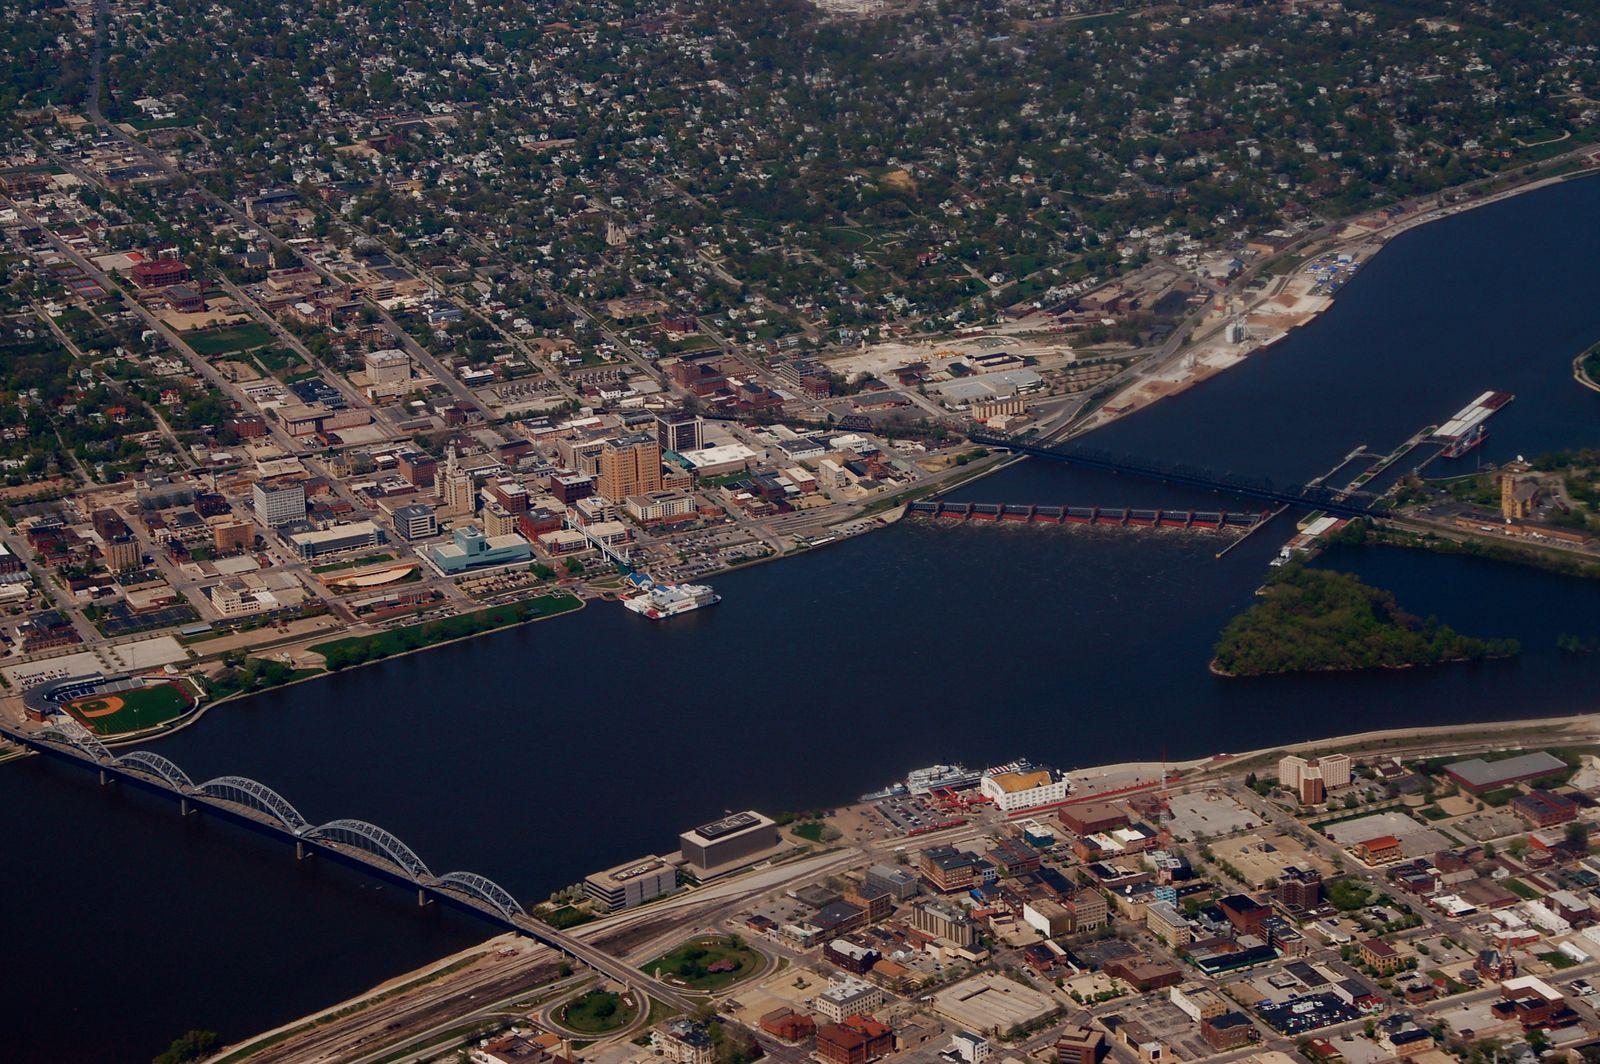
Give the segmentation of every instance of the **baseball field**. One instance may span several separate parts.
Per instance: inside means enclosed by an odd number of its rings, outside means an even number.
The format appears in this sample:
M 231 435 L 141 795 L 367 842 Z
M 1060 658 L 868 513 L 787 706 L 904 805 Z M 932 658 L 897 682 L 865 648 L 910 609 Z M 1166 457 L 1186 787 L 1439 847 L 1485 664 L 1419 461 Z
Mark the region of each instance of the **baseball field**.
M 180 717 L 190 706 L 190 697 L 180 686 L 169 683 L 160 683 L 132 690 L 85 697 L 67 704 L 65 708 L 82 723 L 101 736 L 119 735 L 154 727 Z

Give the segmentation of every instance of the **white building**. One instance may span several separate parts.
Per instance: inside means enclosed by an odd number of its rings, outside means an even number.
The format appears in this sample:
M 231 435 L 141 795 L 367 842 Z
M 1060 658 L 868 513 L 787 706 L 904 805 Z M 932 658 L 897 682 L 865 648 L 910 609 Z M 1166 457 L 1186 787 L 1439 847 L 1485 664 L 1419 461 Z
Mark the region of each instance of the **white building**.
M 828 988 L 813 1001 L 816 1011 L 836 1024 L 851 1015 L 866 1015 L 883 1005 L 885 999 L 884 990 L 854 976 L 843 976 L 832 979 Z
M 212 605 L 221 616 L 230 618 L 277 609 L 281 604 L 268 589 L 248 586 L 243 580 L 229 580 L 210 588 L 209 593 Z
M 583 885 L 585 896 L 607 910 L 613 912 L 637 906 L 675 891 L 678 885 L 678 869 L 661 857 L 651 856 L 587 876 Z
M 966 1064 L 986 1064 L 992 1054 L 992 1043 L 979 1035 L 965 1031 L 958 1031 L 952 1037 L 950 1051 Z
M 290 478 L 283 479 L 259 480 L 254 484 L 252 493 L 253 509 L 258 521 L 269 528 L 275 528 L 305 520 L 307 511 L 304 481 Z
M 1321 779 L 1326 790 L 1330 792 L 1350 784 L 1353 776 L 1351 757 L 1343 754 L 1333 754 L 1318 758 L 1308 759 L 1291 754 L 1280 759 L 1278 773 L 1280 785 L 1297 793 L 1301 792 L 1304 781 L 1310 779 Z
M 364 367 L 369 398 L 384 398 L 402 395 L 409 391 L 412 368 L 411 356 L 403 350 L 391 348 L 366 353 L 364 357 Z
M 1004 813 L 1058 803 L 1066 799 L 1069 788 L 1067 780 L 1051 770 L 1037 770 L 1001 772 L 985 776 L 980 783 L 980 792 L 991 800 Z

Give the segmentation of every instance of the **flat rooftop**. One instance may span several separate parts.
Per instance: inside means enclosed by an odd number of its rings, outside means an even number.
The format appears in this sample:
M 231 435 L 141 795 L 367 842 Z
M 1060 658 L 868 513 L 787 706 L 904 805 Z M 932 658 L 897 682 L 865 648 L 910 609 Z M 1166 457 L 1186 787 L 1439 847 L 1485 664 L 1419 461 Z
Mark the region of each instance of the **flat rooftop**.
M 1053 998 L 995 973 L 988 973 L 962 981 L 935 994 L 932 1002 L 934 1010 L 964 1028 L 981 1033 L 1002 1032 L 1043 1017 L 1055 1009 L 1058 1004 Z
M 685 837 L 697 837 L 701 841 L 712 842 L 756 828 L 774 824 L 772 820 L 755 811 L 743 811 L 697 827 L 691 831 L 685 833 Z
M 1487 788 L 1514 781 L 1532 778 L 1566 770 L 1566 763 L 1544 751 L 1537 751 L 1490 762 L 1478 757 L 1446 765 L 1444 770 L 1472 788 Z

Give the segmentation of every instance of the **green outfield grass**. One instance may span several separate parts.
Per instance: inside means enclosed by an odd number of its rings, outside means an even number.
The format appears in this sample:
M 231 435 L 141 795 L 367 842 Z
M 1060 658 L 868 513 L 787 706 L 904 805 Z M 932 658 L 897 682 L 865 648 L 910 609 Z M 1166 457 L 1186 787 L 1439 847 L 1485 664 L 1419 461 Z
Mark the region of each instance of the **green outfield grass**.
M 174 684 L 163 684 L 79 700 L 70 706 L 74 715 L 99 735 L 108 736 L 125 734 L 165 724 L 183 715 L 190 704 L 183 691 Z M 107 709 L 119 699 L 121 706 L 104 715 L 93 715 Z

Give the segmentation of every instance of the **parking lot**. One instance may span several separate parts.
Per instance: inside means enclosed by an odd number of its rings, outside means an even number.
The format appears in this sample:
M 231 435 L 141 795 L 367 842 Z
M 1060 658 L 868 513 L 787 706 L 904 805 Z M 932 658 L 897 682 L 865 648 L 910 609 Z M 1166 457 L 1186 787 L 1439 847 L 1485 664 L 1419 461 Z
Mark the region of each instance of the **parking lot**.
M 941 817 L 922 796 L 905 796 L 880 800 L 872 808 L 893 832 L 902 834 L 931 825 Z
M 1488 809 L 1458 820 L 1451 825 L 1452 830 L 1465 835 L 1478 842 L 1482 842 L 1500 838 L 1523 831 L 1525 826 L 1522 820 L 1516 814 L 1504 809 Z
M 1257 1013 L 1264 1022 L 1283 1035 L 1293 1037 L 1310 1033 L 1322 1028 L 1360 1018 L 1361 1012 L 1330 991 L 1293 998 L 1280 1004 L 1257 1006 Z
M 1214 838 L 1260 827 L 1262 819 L 1229 796 L 1207 792 L 1200 794 L 1182 794 L 1173 796 L 1170 801 L 1172 834 L 1177 839 L 1186 841 L 1201 837 Z
M 1199 1026 L 1162 992 L 1118 1010 L 1123 1016 L 1144 1026 L 1154 1037 L 1167 1044 L 1180 1059 L 1196 1059 L 1211 1055 L 1214 1051 L 1201 1036 Z

